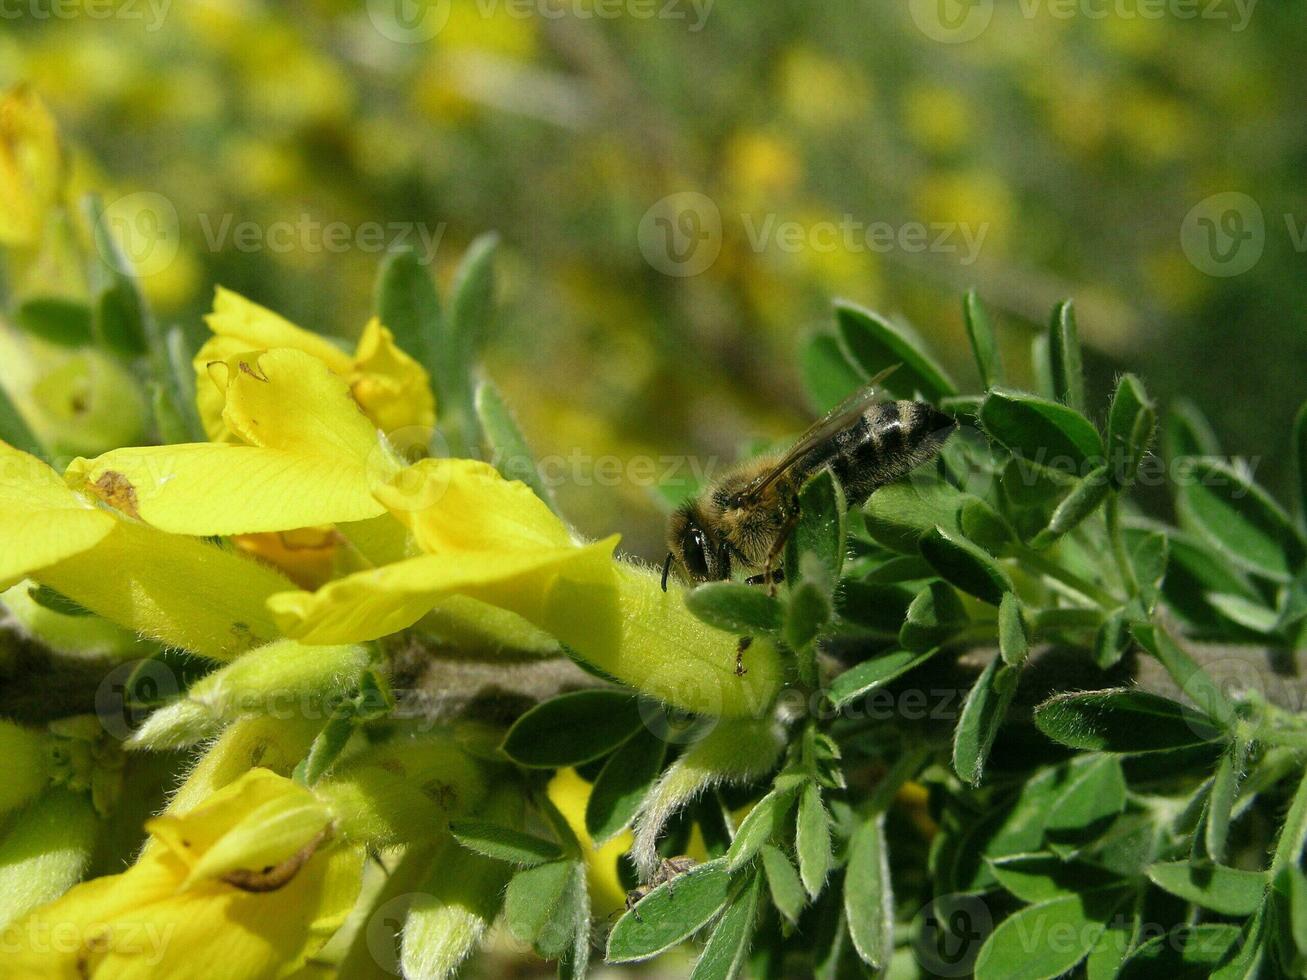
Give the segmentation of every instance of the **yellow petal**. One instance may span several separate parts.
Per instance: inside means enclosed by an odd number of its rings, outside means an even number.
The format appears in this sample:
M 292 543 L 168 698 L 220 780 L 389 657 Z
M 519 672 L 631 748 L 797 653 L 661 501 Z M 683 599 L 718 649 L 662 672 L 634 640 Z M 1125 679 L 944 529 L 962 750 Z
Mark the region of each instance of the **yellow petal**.
M 112 517 L 69 489 L 50 467 L 40 460 L 0 442 L 0 539 L 4 544 L 0 551 L 0 582 L 10 582 L 30 572 L 85 551 L 107 536 L 116 524 Z
M 467 459 L 425 459 L 401 471 L 389 483 L 374 490 L 377 498 L 410 529 L 420 550 L 433 554 L 457 551 L 513 551 L 568 547 L 574 542 L 566 527 L 523 482 L 505 480 L 491 464 Z
M 150 638 L 222 661 L 279 636 L 265 603 L 270 595 L 285 591 L 290 581 L 270 569 L 200 540 L 164 533 L 137 523 L 115 522 L 109 534 L 91 548 L 34 573 L 32 577 L 109 620 Z
M 272 311 L 228 289 L 216 287 L 213 312 L 205 317 L 206 324 L 216 337 L 239 342 L 241 350 L 249 351 L 288 348 L 298 350 L 321 360 L 336 374 L 345 375 L 351 370 L 352 361 L 349 355 L 324 337 L 299 327 Z
M 435 401 L 428 374 L 422 366 L 395 344 L 393 334 L 374 317 L 366 326 L 359 341 L 350 378 L 352 392 L 364 411 L 382 431 L 389 433 L 408 427 L 433 428 L 436 420 Z
M 585 813 L 593 786 L 578 775 L 572 768 L 558 770 L 546 787 L 547 795 L 565 819 L 580 843 L 586 865 L 592 904 L 597 915 L 601 917 L 624 907 L 626 892 L 619 879 L 618 860 L 628 850 L 632 837 L 630 831 L 624 831 L 597 848 L 586 828 Z
M 192 886 L 202 879 L 219 879 L 235 870 L 257 871 L 278 866 L 296 857 L 311 842 L 323 843 L 322 836 L 332 820 L 328 811 L 307 788 L 263 768 L 254 768 L 183 816 L 167 814 L 148 820 L 145 827 L 189 868 L 183 886 Z
M 543 617 L 544 604 L 564 568 L 594 566 L 596 559 L 606 562 L 619 538 L 615 536 L 583 548 L 572 547 L 500 553 L 468 552 L 422 556 L 342 578 L 314 593 L 294 592 L 273 596 L 268 604 L 287 634 L 309 644 L 322 644 L 377 639 L 411 626 L 448 595 L 465 595 L 518 613 L 534 623 Z M 342 635 L 360 638 L 356 640 L 331 640 Z

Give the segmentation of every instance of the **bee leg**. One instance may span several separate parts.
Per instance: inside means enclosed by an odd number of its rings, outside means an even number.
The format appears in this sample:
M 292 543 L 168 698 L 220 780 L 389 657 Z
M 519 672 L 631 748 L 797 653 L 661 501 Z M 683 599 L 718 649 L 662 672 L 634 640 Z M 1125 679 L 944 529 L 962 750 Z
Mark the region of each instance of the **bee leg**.
M 739 637 L 736 654 L 735 671 L 736 677 L 742 677 L 747 673 L 747 669 L 743 664 L 743 654 L 748 649 L 752 642 L 752 637 L 749 636 Z
M 768 554 L 764 568 L 764 580 L 768 586 L 768 595 L 774 597 L 777 591 L 776 586 L 778 580 L 775 575 L 777 562 L 782 553 L 788 539 L 799 521 L 800 512 L 797 503 L 787 510 L 782 526 L 779 530 Z

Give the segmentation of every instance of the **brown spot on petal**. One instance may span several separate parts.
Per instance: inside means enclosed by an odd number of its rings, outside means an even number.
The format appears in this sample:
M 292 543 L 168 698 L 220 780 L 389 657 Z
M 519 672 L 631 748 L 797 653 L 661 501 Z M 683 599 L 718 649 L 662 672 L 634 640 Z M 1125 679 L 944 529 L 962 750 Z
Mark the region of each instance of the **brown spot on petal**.
M 258 870 L 236 869 L 221 876 L 221 880 L 243 891 L 258 893 L 276 891 L 288 884 L 330 835 L 331 827 L 327 825 L 299 850 L 278 864 L 262 868 Z
M 241 372 L 248 375 L 258 381 L 265 383 L 270 383 L 270 380 L 260 367 L 256 366 L 252 367 L 249 362 L 243 361 L 238 361 L 238 367 Z
M 92 485 L 92 489 L 99 498 L 111 507 L 135 519 L 140 519 L 135 488 L 125 475 L 117 471 L 107 470 Z

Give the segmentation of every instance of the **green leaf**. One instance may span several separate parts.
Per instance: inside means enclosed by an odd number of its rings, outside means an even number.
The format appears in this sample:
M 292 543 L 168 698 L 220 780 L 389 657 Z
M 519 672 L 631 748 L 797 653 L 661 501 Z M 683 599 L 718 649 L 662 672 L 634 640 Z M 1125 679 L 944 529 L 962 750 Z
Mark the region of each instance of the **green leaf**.
M 740 975 L 753 935 L 754 922 L 757 916 L 761 889 L 760 876 L 755 873 L 727 908 L 715 926 L 691 974 L 691 980 L 729 980 Z
M 470 849 L 487 857 L 525 867 L 532 867 L 559 860 L 564 854 L 557 843 L 511 828 L 480 820 L 463 819 L 450 822 L 450 831 L 459 842 Z
M 1195 926 L 1182 924 L 1166 934 L 1154 937 L 1137 948 L 1127 959 L 1118 975 L 1123 980 L 1154 980 L 1158 977 L 1165 977 L 1169 980 L 1208 980 L 1238 939 L 1240 930 L 1232 925 L 1203 924 Z
M 522 942 L 533 943 L 546 925 L 570 886 L 573 874 L 574 861 L 560 860 L 524 870 L 514 875 L 507 888 L 504 907 L 505 920 L 511 934 Z
M 975 499 L 964 504 L 958 516 L 958 523 L 965 537 L 979 545 L 992 555 L 997 555 L 1015 539 L 1014 529 L 1000 513 L 983 500 Z
M 848 623 L 877 632 L 887 637 L 897 637 L 914 594 L 902 587 L 846 579 L 840 586 L 835 596 L 836 610 L 840 619 Z
M 387 254 L 380 266 L 374 292 L 374 305 L 381 323 L 392 332 L 399 347 L 424 366 L 436 387 L 439 402 L 450 395 L 441 384 L 441 374 L 445 369 L 441 364 L 444 331 L 440 300 L 429 271 L 411 249 L 400 249 Z
M 911 339 L 900 329 L 878 315 L 846 301 L 836 301 L 837 330 L 841 347 L 848 357 L 869 378 L 894 365 L 901 365 L 885 382 L 886 389 L 898 397 L 909 398 L 919 392 L 932 402 L 957 393 L 956 387 L 939 366 Z
M 971 289 L 965 294 L 963 302 L 964 321 L 980 375 L 982 387 L 986 389 L 1003 383 L 1003 369 L 1000 355 L 991 321 L 975 290 Z
M 782 624 L 783 609 L 780 601 L 762 589 L 735 582 L 724 581 L 705 583 L 686 593 L 686 605 L 695 616 L 712 626 L 730 632 L 745 634 L 778 632 Z
M 831 585 L 838 581 L 845 557 L 846 520 L 846 506 L 843 490 L 829 469 L 824 468 L 806 483 L 799 493 L 800 520 L 786 543 L 786 575 L 796 568 L 802 554 L 813 554 L 827 571 L 826 581 Z
M 860 958 L 874 970 L 886 970 L 894 951 L 894 906 L 882 814 L 859 825 L 850 841 L 844 885 L 844 905 L 847 924 L 854 947 Z
M 1089 829 L 1116 816 L 1125 810 L 1126 802 L 1126 783 L 1119 757 L 1105 756 L 1089 759 L 1074 769 L 1071 780 L 1055 801 L 1049 813 L 1045 826 L 1047 832 L 1054 833 Z
M 40 458 L 44 457 L 44 450 L 26 422 L 13 403 L 4 387 L 0 384 L 0 440 L 19 450 Z
M 92 342 L 92 311 L 86 303 L 60 296 L 36 296 L 23 301 L 14 312 L 14 322 L 26 332 L 55 344 L 72 347 L 84 346 Z
M 64 616 L 77 617 L 96 615 L 70 598 L 48 586 L 42 585 L 35 585 L 28 588 L 28 596 L 39 606 Z
M 1267 493 L 1238 469 L 1219 459 L 1198 458 L 1189 461 L 1182 477 L 1177 478 L 1176 505 L 1187 525 L 1193 527 L 1223 555 L 1238 566 L 1280 582 L 1288 582 L 1304 560 L 1303 542 L 1291 519 Z
M 833 706 L 838 710 L 920 665 L 937 653 L 939 648 L 933 648 L 923 653 L 904 651 L 895 651 L 878 655 L 843 672 L 830 683 L 826 693 Z
M 1207 856 L 1217 862 L 1224 860 L 1228 835 L 1236 793 L 1246 765 L 1250 746 L 1246 739 L 1236 737 L 1223 755 L 1213 778 L 1207 809 L 1204 845 Z
M 1019 668 L 1002 665 L 997 656 L 989 662 L 968 695 L 954 734 L 953 751 L 953 767 L 962 780 L 977 787 L 982 779 L 984 766 L 1007 709 L 1017 688 Z
M 1119 688 L 1093 692 L 1057 694 L 1035 709 L 1035 725 L 1053 741 L 1081 750 L 1129 753 L 1162 751 L 1203 744 L 1221 739 L 1223 732 L 1211 718 L 1185 705 L 1138 689 Z
M 1208 673 L 1161 628 L 1137 623 L 1132 629 L 1136 641 L 1161 662 L 1186 697 L 1205 713 L 1226 728 L 1231 729 L 1237 723 L 1234 708 Z
M 1279 870 L 1274 880 L 1277 919 L 1283 924 L 1284 935 L 1282 941 L 1283 956 L 1286 962 L 1292 962 L 1296 957 L 1300 963 L 1307 959 L 1307 876 L 1301 868 L 1287 865 Z
M 1012 587 L 1010 579 L 1001 567 L 991 556 L 969 541 L 938 525 L 923 536 L 919 544 L 922 555 L 943 579 L 965 592 L 993 605 L 999 605 L 1003 597 Z
M 984 428 L 992 437 L 1014 453 L 1041 465 L 1080 470 L 1087 461 L 1102 461 L 1104 450 L 1101 438 L 1091 422 L 1076 410 L 1068 406 L 1032 395 L 1007 389 L 997 388 L 988 393 L 979 418 Z
M 1053 390 L 1056 397 L 1067 405 L 1081 412 L 1085 407 L 1085 391 L 1081 349 L 1072 300 L 1065 300 L 1054 308 L 1049 331 L 1049 355 Z
M 586 807 L 586 828 L 596 846 L 604 844 L 631 824 L 640 805 L 661 769 L 666 755 L 667 743 L 652 732 L 638 732 L 609 758 L 595 780 Z
M 951 485 L 939 481 L 914 480 L 892 483 L 874 491 L 864 508 L 865 527 L 872 539 L 885 547 L 902 554 L 917 555 L 920 536 L 938 525 L 954 526 L 960 509 L 966 501 L 966 496 Z
M 1099 467 L 1074 484 L 1071 490 L 1054 511 L 1047 527 L 1037 535 L 1031 543 L 1035 549 L 1046 548 L 1087 519 L 1102 504 L 1110 489 L 1106 467 Z
M 1094 661 L 1101 669 L 1108 670 L 1118 662 L 1129 647 L 1130 640 L 1129 623 L 1124 610 L 1117 609 L 1104 620 L 1095 637 L 1094 646 Z
M 528 486 L 537 497 L 556 510 L 552 493 L 545 485 L 531 453 L 508 407 L 495 386 L 487 379 L 478 385 L 475 395 L 475 408 L 485 443 L 491 454 L 491 460 L 499 472 L 508 480 L 519 480 Z
M 1148 868 L 1148 877 L 1160 888 L 1198 906 L 1226 915 L 1239 916 L 1251 915 L 1262 903 L 1268 883 L 1267 872 L 1239 870 L 1216 864 L 1195 865 L 1185 861 L 1156 863 Z
M 503 744 L 505 754 L 520 765 L 541 768 L 554 768 L 576 765 L 598 758 L 617 747 L 641 727 L 642 719 L 636 698 L 621 691 L 598 689 L 565 694 L 541 703 L 521 716 L 508 731 Z
M 796 825 L 796 848 L 800 877 L 806 890 L 811 897 L 815 898 L 820 894 L 830 869 L 832 859 L 831 830 L 830 816 L 822 802 L 820 789 L 816 782 L 810 781 L 804 785 L 800 797 Z
M 1120 379 L 1109 411 L 1107 443 L 1109 470 L 1114 485 L 1119 488 L 1129 486 L 1134 480 L 1142 461 L 1147 453 L 1157 426 L 1156 410 L 1140 380 L 1132 374 L 1125 374 Z
M 446 319 L 443 349 L 436 356 L 441 368 L 438 392 L 445 400 L 438 407 L 445 427 L 460 431 L 467 446 L 474 446 L 477 440 L 476 425 L 471 385 L 471 375 L 477 352 L 486 338 L 494 310 L 494 259 L 499 236 L 489 233 L 480 236 L 470 244 L 455 274 L 451 289 L 449 309 Z
M 637 908 L 620 917 L 609 937 L 606 957 L 610 963 L 632 962 L 651 958 L 689 938 L 719 913 L 729 898 L 731 877 L 724 858 L 696 866 L 654 889 L 639 902 Z
M 533 946 L 537 953 L 544 958 L 566 960 L 566 969 L 584 968 L 584 962 L 588 957 L 588 949 L 590 928 L 588 890 L 586 880 L 586 867 L 581 861 L 569 862 L 569 874 L 560 897 L 534 939 Z M 580 940 L 586 945 L 579 962 L 576 957 L 578 936 L 583 928 L 584 933 Z
M 979 980 L 1046 980 L 1067 972 L 1087 956 L 1102 935 L 1112 915 L 1128 893 L 1115 889 L 1103 889 L 1098 891 L 1069 895 L 1025 907 L 1001 922 L 982 946 L 975 965 L 975 977 Z
M 795 651 L 802 651 L 818 634 L 829 621 L 832 613 L 830 596 L 823 586 L 805 576 L 790 586 L 787 597 L 782 635 L 786 644 Z M 803 557 L 807 559 L 812 557 L 809 552 Z
M 761 848 L 761 857 L 773 902 L 780 913 L 792 924 L 797 924 L 800 915 L 807 902 L 807 896 L 798 875 L 790 861 L 779 848 L 769 844 Z
M 83 205 L 95 248 L 100 260 L 99 267 L 103 281 L 95 298 L 93 310 L 93 333 L 101 345 L 118 354 L 133 356 L 146 352 L 157 339 L 155 327 L 138 285 L 130 262 L 122 251 L 105 218 L 103 205 L 98 195 L 91 194 L 86 197 Z
M 1004 592 L 999 606 L 998 627 L 999 648 L 1003 662 L 1011 666 L 1019 666 L 1025 661 L 1029 651 L 1029 639 L 1027 629 L 1020 602 L 1015 592 Z
M 306 757 L 295 770 L 296 779 L 304 785 L 313 786 L 328 771 L 338 758 L 355 730 L 355 722 L 350 710 L 340 710 L 329 719 L 312 743 Z
M 1163 447 L 1168 458 L 1173 461 L 1184 457 L 1219 456 L 1221 452 L 1220 444 L 1209 422 L 1198 407 L 1186 399 L 1180 399 L 1172 404 L 1166 416 L 1163 431 Z
M 1050 399 L 1055 398 L 1049 350 L 1050 344 L 1047 332 L 1036 333 L 1031 342 L 1031 365 L 1035 391 L 1043 397 Z
M 151 356 L 151 369 L 156 379 L 156 420 L 159 424 L 164 441 L 168 443 L 203 442 L 208 439 L 196 407 L 196 383 L 191 346 L 182 327 L 172 327 L 165 334 L 162 356 Z M 164 430 L 164 419 L 160 416 L 159 402 L 170 421 L 172 431 Z
M 1119 875 L 1098 866 L 1077 860 L 1068 861 L 1047 853 L 1009 855 L 989 860 L 989 864 L 1001 886 L 1023 902 L 1032 904 L 1109 887 L 1119 888 L 1127 884 Z
M 1140 590 L 1139 595 L 1145 611 L 1151 613 L 1155 605 L 1167 572 L 1170 548 L 1168 536 L 1160 532 L 1151 532 L 1140 536 L 1130 552 L 1131 563 L 1134 569 L 1136 582 Z
M 954 589 L 944 582 L 934 581 L 923 588 L 912 601 L 899 635 L 900 644 L 909 651 L 921 653 L 937 647 L 949 639 L 970 621 L 961 600 Z
M 559 959 L 559 980 L 580 980 L 587 975 L 592 942 L 591 909 L 586 866 L 581 862 L 577 862 L 573 876 L 571 890 L 571 900 L 569 904 L 570 921 L 562 921 L 563 931 L 570 932 L 570 938 Z
M 805 388 L 814 408 L 823 414 L 842 402 L 845 398 L 862 385 L 863 376 L 844 354 L 835 336 L 829 334 L 820 333 L 812 336 L 804 348 L 801 357 L 801 371 Z
M 741 823 L 725 858 L 729 870 L 733 872 L 754 858 L 762 847 L 783 831 L 799 788 L 798 784 L 774 788 L 757 803 Z

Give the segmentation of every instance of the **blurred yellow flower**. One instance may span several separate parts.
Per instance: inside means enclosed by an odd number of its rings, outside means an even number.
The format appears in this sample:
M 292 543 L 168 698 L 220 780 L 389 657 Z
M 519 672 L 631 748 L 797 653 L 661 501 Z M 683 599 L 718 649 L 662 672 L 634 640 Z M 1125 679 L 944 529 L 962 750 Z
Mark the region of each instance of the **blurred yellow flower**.
M 1013 198 L 1007 186 L 997 173 L 979 170 L 936 173 L 926 177 L 920 184 L 916 195 L 920 221 L 932 223 L 944 222 L 966 227 L 973 236 L 984 235 L 983 246 L 987 254 L 992 250 L 1000 253 L 1005 246 L 1009 230 L 1016 216 Z
M 725 173 L 729 185 L 746 206 L 767 202 L 771 203 L 792 193 L 803 178 L 803 165 L 798 151 L 790 141 L 775 135 L 759 131 L 746 131 L 734 135 L 726 149 Z
M 922 148 L 935 153 L 944 154 L 955 152 L 968 144 L 972 137 L 973 109 L 961 93 L 955 89 L 932 83 L 916 83 L 906 86 L 901 97 L 902 115 L 907 131 Z
M 198 963 L 220 964 L 220 974 L 233 980 L 287 975 L 301 966 L 343 922 L 357 895 L 362 867 L 362 850 L 333 842 L 330 814 L 310 791 L 265 769 L 253 769 L 184 815 L 161 815 L 145 825 L 158 846 L 151 848 L 128 871 L 78 885 L 61 898 L 12 924 L 6 931 L 7 948 L 0 972 L 7 976 L 55 976 L 149 978 L 193 976 Z
M 0 96 L 0 244 L 30 246 L 38 242 L 46 225 L 47 213 L 60 199 L 66 173 L 54 120 L 42 101 L 27 87 L 19 87 Z
M 801 45 L 786 52 L 780 68 L 780 98 L 787 112 L 798 125 L 823 129 L 832 129 L 867 117 L 871 106 L 870 84 L 855 68 L 842 64 L 821 51 Z

